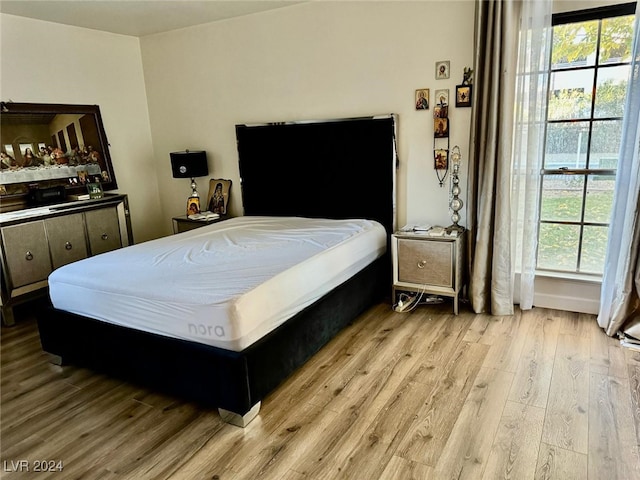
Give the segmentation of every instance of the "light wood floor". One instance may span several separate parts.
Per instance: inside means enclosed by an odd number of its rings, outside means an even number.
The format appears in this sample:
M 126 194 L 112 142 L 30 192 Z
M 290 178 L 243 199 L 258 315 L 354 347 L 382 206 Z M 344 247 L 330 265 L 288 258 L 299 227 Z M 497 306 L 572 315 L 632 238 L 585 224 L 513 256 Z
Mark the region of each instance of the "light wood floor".
M 394 313 L 383 303 L 366 312 L 264 401 L 260 416 L 244 430 L 222 423 L 217 413 L 78 368 L 52 366 L 41 349 L 33 316 L 26 312 L 15 327 L 1 329 L 1 442 L 2 478 L 103 479 L 346 479 L 361 480 L 388 479 L 640 479 L 640 355 L 622 348 L 598 328 L 593 316 L 537 308 L 511 317 L 476 315 L 463 311 L 457 318 L 449 313 L 450 305 L 422 306 L 410 313 Z M 63 471 L 36 474 L 32 470 L 37 460 L 63 461 Z M 18 465 L 31 467 L 29 472 L 16 472 Z

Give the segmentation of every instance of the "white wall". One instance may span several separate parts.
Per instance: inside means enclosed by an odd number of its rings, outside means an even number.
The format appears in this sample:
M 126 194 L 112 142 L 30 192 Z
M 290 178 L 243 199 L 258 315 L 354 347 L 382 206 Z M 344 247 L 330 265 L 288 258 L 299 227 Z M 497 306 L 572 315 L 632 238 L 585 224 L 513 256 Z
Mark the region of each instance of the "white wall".
M 159 207 L 159 194 L 152 148 L 139 42 L 136 38 L 30 19 L 0 13 L 1 58 L 0 63 L 0 95 L 3 101 L 43 103 L 99 104 L 110 148 L 110 152 L 120 192 L 128 194 L 135 242 L 158 237 L 163 231 L 164 218 Z
M 147 37 L 141 39 L 1 14 L 1 99 L 22 102 L 100 104 L 120 192 L 129 194 L 136 242 L 170 233 L 170 217 L 184 213 L 190 182 L 171 178 L 169 152 L 188 148 L 208 151 L 211 176 L 233 179 L 231 212 L 242 214 L 234 126 L 238 123 L 284 120 L 333 118 L 386 113 L 399 113 L 398 222 L 419 221 L 449 225 L 448 188 L 439 188 L 433 167 L 433 110 L 415 111 L 414 94 L 417 88 L 430 88 L 433 106 L 435 89 L 448 88 L 453 102 L 455 85 L 461 83 L 463 68 L 472 64 L 473 2 L 314 2 Z M 468 151 L 468 128 L 471 109 L 450 108 L 451 145 L 460 145 L 464 159 Z M 435 61 L 451 60 L 451 79 L 435 81 Z M 206 177 L 198 182 L 201 195 L 207 194 Z
M 171 178 L 168 153 L 175 150 L 202 149 L 208 151 L 211 176 L 233 179 L 231 212 L 241 214 L 240 190 L 234 125 L 244 123 L 350 117 L 374 114 L 399 113 L 398 223 L 403 224 L 408 218 L 449 225 L 448 188 L 440 188 L 433 167 L 433 110 L 415 111 L 414 90 L 429 87 L 432 107 L 435 89 L 448 88 L 453 101 L 455 85 L 461 83 L 463 68 L 472 64 L 474 3 L 469 1 L 427 2 L 314 2 L 142 38 L 141 46 L 157 172 L 164 218 L 183 213 L 190 182 Z M 468 151 L 469 121 L 471 109 L 450 107 L 451 145 L 460 145 L 464 157 Z M 435 81 L 435 63 L 440 60 L 451 60 L 451 79 Z M 204 177 L 199 188 L 201 196 L 207 195 Z M 282 188 L 282 201 L 286 201 L 286 189 Z

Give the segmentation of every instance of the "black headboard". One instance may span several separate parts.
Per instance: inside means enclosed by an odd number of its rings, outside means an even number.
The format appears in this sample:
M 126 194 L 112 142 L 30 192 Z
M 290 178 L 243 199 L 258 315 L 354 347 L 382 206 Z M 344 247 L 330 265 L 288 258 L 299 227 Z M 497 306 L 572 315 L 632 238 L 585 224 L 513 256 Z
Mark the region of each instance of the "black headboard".
M 277 123 L 256 125 L 237 125 L 236 129 L 244 215 L 304 216 L 320 218 L 365 218 L 379 221 L 391 234 L 395 226 L 395 179 L 396 157 L 395 139 L 396 115 L 386 115 L 373 117 L 306 122 Z

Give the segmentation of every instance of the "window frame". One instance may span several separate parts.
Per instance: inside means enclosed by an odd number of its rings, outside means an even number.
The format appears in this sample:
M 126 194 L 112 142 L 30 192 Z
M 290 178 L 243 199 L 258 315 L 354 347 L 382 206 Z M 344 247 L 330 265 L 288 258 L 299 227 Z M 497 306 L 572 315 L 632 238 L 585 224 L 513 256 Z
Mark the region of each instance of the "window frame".
M 623 121 L 625 115 L 619 116 L 594 117 L 597 97 L 595 93 L 598 85 L 598 72 L 603 68 L 631 65 L 632 62 L 613 62 L 603 65 L 599 63 L 602 20 L 620 16 L 635 15 L 636 2 L 628 3 L 576 11 L 557 13 L 552 16 L 552 27 L 572 23 L 579 23 L 597 20 L 599 21 L 596 49 L 596 60 L 594 65 L 577 65 L 573 67 L 553 68 L 549 57 L 547 97 L 549 100 L 553 92 L 551 88 L 551 76 L 556 72 L 567 72 L 587 70 L 594 72 L 592 88 L 594 93 L 591 97 L 591 106 L 589 116 L 584 118 L 549 119 L 548 108 L 544 128 L 544 163 L 540 173 L 541 177 L 538 211 L 542 213 L 542 207 L 545 176 L 558 175 L 572 175 L 579 176 L 583 178 L 580 218 L 574 221 L 562 220 L 538 220 L 538 238 L 540 238 L 540 230 L 543 225 L 570 225 L 579 227 L 579 232 L 577 256 L 574 270 L 553 269 L 539 266 L 539 250 L 536 254 L 536 271 L 542 273 L 564 274 L 568 276 L 583 275 L 589 277 L 602 277 L 602 273 L 581 271 L 583 243 L 585 227 L 608 227 L 611 223 L 585 221 L 585 214 L 590 177 L 601 176 L 610 176 L 615 179 L 617 168 L 608 169 L 604 168 L 590 168 L 591 156 L 591 147 L 594 122 Z M 547 133 L 549 125 L 574 123 L 583 122 L 588 123 L 589 127 L 586 152 L 585 168 L 572 168 L 568 167 L 552 168 L 545 168 L 547 157 Z

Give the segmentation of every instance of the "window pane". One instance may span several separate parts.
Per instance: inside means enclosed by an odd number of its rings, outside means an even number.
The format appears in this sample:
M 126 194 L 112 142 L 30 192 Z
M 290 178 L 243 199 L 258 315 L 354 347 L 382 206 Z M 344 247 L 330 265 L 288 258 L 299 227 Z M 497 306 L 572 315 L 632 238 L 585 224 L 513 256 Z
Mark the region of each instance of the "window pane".
M 538 268 L 565 271 L 570 271 L 575 272 L 577 267 L 579 236 L 580 227 L 576 225 L 541 224 L 540 229 L 538 249 Z
M 589 69 L 585 70 L 553 72 L 551 76 L 550 85 L 550 93 L 548 109 L 548 116 L 549 120 L 581 119 L 590 117 L 592 97 L 594 70 Z
M 586 168 L 586 156 L 588 144 L 588 136 L 589 126 L 588 122 L 565 122 L 548 124 L 547 132 L 544 168 L 549 169 L 557 169 L 562 167 L 575 168 Z
M 587 182 L 587 192 L 585 204 L 585 212 L 584 221 L 591 223 L 609 223 L 613 203 L 615 180 L 615 176 L 593 175 L 589 175 Z
M 594 117 L 598 118 L 609 117 L 621 117 L 623 113 L 626 95 L 626 90 L 630 68 L 628 64 L 623 66 L 609 67 L 598 69 L 598 79 L 596 89 L 596 96 L 594 113 Z
M 592 21 L 559 25 L 553 27 L 552 64 L 553 69 L 569 68 L 578 66 L 591 65 L 595 65 L 595 58 L 598 30 L 598 20 Z
M 590 155 L 589 168 L 600 169 L 616 169 L 617 165 L 622 133 L 622 120 L 601 120 L 599 121 L 594 121 L 592 127 L 592 134 Z
M 634 15 L 603 19 L 602 26 L 600 59 L 599 64 L 610 63 L 630 62 L 631 58 L 631 53 L 633 25 Z
M 581 272 L 599 274 L 603 273 L 606 252 L 608 227 L 585 226 L 583 233 L 583 240 L 580 269 Z
M 581 217 L 582 201 L 584 179 L 584 175 L 545 175 L 543 178 L 541 207 L 541 220 L 552 221 L 580 221 Z

